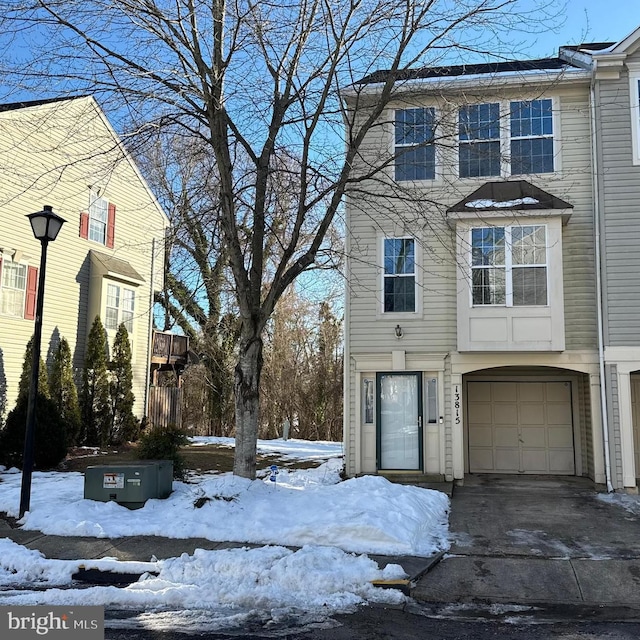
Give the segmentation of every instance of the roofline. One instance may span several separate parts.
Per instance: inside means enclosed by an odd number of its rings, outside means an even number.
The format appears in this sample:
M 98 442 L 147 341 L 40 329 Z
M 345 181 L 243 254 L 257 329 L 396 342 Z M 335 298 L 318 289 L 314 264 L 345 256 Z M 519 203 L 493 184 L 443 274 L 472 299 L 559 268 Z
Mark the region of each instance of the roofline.
M 549 72 L 539 71 L 518 71 L 450 77 L 427 78 L 396 82 L 397 91 L 401 93 L 416 90 L 424 90 L 426 86 L 432 89 L 458 90 L 472 88 L 484 89 L 493 87 L 499 80 L 500 88 L 514 86 L 541 84 L 552 84 L 561 80 L 565 84 L 585 83 L 591 81 L 591 71 L 583 69 L 569 68 L 560 71 L 554 70 Z M 361 85 L 353 84 L 341 92 L 344 97 L 356 97 L 362 95 L 374 95 L 378 93 L 383 83 Z
M 44 106 L 61 102 L 65 102 L 90 97 L 90 94 L 80 94 L 82 95 L 33 100 L 23 101 L 0 104 L 0 112 L 5 112 L 40 106 Z

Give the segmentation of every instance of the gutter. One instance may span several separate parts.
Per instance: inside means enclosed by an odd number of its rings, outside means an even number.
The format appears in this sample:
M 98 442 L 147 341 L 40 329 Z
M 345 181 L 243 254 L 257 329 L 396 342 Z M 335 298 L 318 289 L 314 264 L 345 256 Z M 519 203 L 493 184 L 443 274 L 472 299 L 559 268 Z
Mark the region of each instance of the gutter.
M 600 230 L 601 222 L 598 155 L 597 150 L 596 110 L 595 78 L 593 76 L 590 87 L 590 110 L 591 120 L 593 183 L 594 217 L 595 235 L 595 253 L 597 308 L 598 353 L 599 365 L 603 442 L 605 458 L 605 477 L 608 492 L 613 492 L 611 477 L 611 465 L 609 443 L 609 425 L 608 418 L 607 387 L 605 372 L 603 315 L 603 302 L 601 264 L 601 235 Z
M 412 91 L 420 91 L 440 89 L 452 90 L 477 89 L 490 89 L 510 87 L 523 87 L 527 85 L 553 84 L 562 81 L 563 85 L 578 83 L 586 84 L 592 76 L 591 71 L 584 69 L 565 69 L 548 71 L 533 70 L 529 71 L 515 71 L 485 74 L 477 74 L 462 76 L 449 76 L 397 81 L 396 86 L 396 94 L 408 93 Z M 340 92 L 345 99 L 366 95 L 375 96 L 380 92 L 380 83 L 361 85 L 354 83 Z

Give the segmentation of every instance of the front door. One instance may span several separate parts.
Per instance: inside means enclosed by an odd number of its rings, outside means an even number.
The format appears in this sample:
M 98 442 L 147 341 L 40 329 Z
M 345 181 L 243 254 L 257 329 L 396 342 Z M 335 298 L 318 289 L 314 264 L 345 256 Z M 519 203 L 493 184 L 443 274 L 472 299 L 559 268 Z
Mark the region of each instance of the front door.
M 422 382 L 420 373 L 377 373 L 377 426 L 377 466 L 379 470 L 422 470 Z

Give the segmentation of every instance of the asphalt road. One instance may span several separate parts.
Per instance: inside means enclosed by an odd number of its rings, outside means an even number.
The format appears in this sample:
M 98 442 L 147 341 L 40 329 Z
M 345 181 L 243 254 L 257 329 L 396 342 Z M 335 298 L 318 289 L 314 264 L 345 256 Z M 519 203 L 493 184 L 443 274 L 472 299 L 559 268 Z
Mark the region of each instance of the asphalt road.
M 203 639 L 300 640 L 546 640 L 637 640 L 640 636 L 640 613 L 627 610 L 613 610 L 573 609 L 537 610 L 530 607 L 498 609 L 492 608 L 459 608 L 448 606 L 431 607 L 412 604 L 404 608 L 364 607 L 353 614 L 337 616 L 329 623 L 305 626 L 285 625 L 263 627 L 258 623 L 249 628 L 212 632 L 203 632 L 187 636 L 185 630 L 155 631 L 140 629 L 106 629 L 105 640 L 183 640 L 190 637 Z

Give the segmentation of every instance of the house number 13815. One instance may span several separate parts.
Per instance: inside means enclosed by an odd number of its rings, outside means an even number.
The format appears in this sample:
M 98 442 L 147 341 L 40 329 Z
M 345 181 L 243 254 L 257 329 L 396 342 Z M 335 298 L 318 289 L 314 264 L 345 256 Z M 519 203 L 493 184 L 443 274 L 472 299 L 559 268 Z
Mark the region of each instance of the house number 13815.
M 461 415 L 460 406 L 461 408 L 460 399 L 460 389 L 459 385 L 454 385 L 454 418 L 455 424 L 461 424 Z

